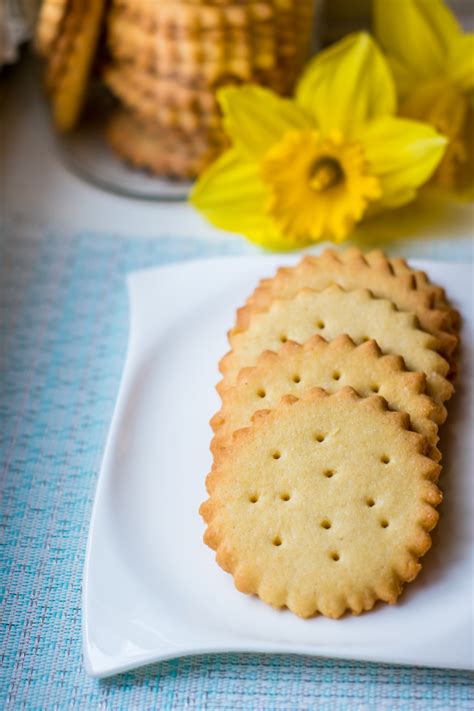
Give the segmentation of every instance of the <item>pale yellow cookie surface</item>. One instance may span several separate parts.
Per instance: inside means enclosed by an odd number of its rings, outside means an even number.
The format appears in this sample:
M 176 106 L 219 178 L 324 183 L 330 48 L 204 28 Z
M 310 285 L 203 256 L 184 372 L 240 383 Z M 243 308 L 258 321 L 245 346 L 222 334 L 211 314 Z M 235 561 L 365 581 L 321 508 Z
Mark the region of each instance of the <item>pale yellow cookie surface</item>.
M 302 344 L 317 333 L 330 341 L 345 332 L 357 344 L 374 338 L 384 354 L 402 355 L 408 370 L 426 373 L 428 394 L 438 403 L 442 403 L 452 395 L 453 387 L 447 379 L 450 364 L 436 351 L 439 343 L 435 337 L 419 329 L 415 315 L 399 311 L 389 300 L 374 298 L 368 290 L 345 291 L 336 284 L 322 291 L 303 290 L 292 299 L 273 300 L 267 311 L 254 312 L 246 330 L 233 330 L 229 338 L 232 350 L 221 360 L 220 367 L 226 386 L 235 384 L 239 371 L 244 367 L 254 365 L 263 350 L 278 351 L 288 339 Z
M 216 559 L 223 569 L 233 574 L 236 587 L 243 592 L 256 594 L 264 601 L 276 607 L 286 606 L 299 616 L 307 617 L 319 612 L 330 617 L 339 617 L 347 610 L 357 613 L 370 609 L 378 599 L 393 603 L 399 595 L 404 583 L 413 579 L 421 568 L 419 559 L 431 545 L 429 532 L 436 524 L 438 516 L 434 508 L 442 498 L 435 483 L 439 470 L 438 465 L 424 455 L 425 439 L 408 430 L 408 415 L 388 411 L 382 397 L 359 398 L 351 388 L 344 388 L 332 396 L 319 389 L 311 390 L 300 401 L 288 395 L 276 409 L 255 414 L 251 427 L 235 432 L 231 444 L 218 452 L 206 484 L 210 497 L 200 508 L 207 525 L 204 541 L 217 552 Z
M 293 395 L 299 397 L 310 388 L 321 387 L 331 394 L 348 385 L 354 388 L 359 395 L 366 397 L 377 393 L 385 398 L 390 409 L 408 413 L 413 430 L 425 436 L 432 447 L 431 456 L 438 461 L 440 456 L 436 446 L 438 440 L 438 425 L 444 421 L 446 414 L 444 406 L 437 404 L 425 394 L 425 374 L 406 371 L 402 359 L 394 355 L 383 355 L 374 341 L 365 342 L 358 346 L 346 335 L 342 335 L 328 342 L 317 334 L 302 346 L 291 341 L 284 344 L 278 353 L 267 351 L 261 354 L 255 367 L 246 368 L 240 371 L 236 385 L 229 388 L 218 386 L 222 401 L 222 408 L 211 421 L 215 434 L 211 449 L 224 445 L 235 430 L 249 425 L 252 415 L 258 410 L 276 407 L 284 395 Z
M 320 291 L 335 283 L 347 290 L 362 288 L 369 289 L 374 296 L 392 301 L 398 309 L 415 314 L 424 330 L 436 336 L 439 340 L 439 350 L 450 362 L 454 360 L 458 339 L 454 332 L 457 313 L 452 310 L 440 309 L 435 306 L 436 297 L 440 298 L 443 290 L 429 283 L 423 273 L 408 269 L 396 271 L 390 260 L 380 252 L 375 252 L 365 255 L 359 250 L 354 248 L 341 252 L 329 249 L 324 251 L 320 256 L 306 256 L 296 266 L 279 268 L 275 277 L 263 280 L 251 296 L 246 306 L 239 310 L 237 320 L 237 330 L 245 328 L 254 312 L 267 309 L 272 300 L 279 298 L 291 298 L 305 287 Z M 426 279 L 421 286 L 423 275 Z

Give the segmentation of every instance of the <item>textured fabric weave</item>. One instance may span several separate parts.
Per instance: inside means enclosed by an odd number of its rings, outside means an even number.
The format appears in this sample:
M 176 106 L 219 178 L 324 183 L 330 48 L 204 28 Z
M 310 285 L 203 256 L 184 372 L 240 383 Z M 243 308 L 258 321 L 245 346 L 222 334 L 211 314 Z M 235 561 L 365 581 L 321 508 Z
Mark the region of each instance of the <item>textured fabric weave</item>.
M 225 236 L 219 241 L 200 241 L 173 237 L 156 240 L 87 234 L 42 234 L 18 224 L 8 224 L 0 244 L 0 482 L 1 498 L 0 708 L 13 709 L 351 709 L 473 709 L 474 701 L 473 681 L 470 673 L 281 656 L 237 655 L 208 656 L 175 660 L 100 682 L 86 677 L 81 658 L 81 583 L 86 539 L 97 474 L 118 388 L 127 339 L 127 301 L 124 276 L 129 270 L 185 259 L 253 251 L 243 241 Z M 467 245 L 436 244 L 418 251 L 419 256 L 469 258 Z

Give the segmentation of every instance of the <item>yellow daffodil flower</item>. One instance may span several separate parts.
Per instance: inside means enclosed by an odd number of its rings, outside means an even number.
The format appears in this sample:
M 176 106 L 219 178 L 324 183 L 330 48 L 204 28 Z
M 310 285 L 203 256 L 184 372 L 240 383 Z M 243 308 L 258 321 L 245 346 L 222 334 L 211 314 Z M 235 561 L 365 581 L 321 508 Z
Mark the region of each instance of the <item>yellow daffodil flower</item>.
M 377 38 L 385 51 L 393 72 L 400 101 L 400 115 L 428 122 L 450 139 L 445 155 L 433 177 L 433 183 L 444 189 L 457 192 L 467 198 L 474 199 L 474 34 L 464 34 L 453 15 L 441 0 L 375 0 L 375 30 Z
M 365 216 L 381 209 L 397 207 L 413 199 L 419 186 L 430 177 L 443 155 L 446 139 L 429 125 L 396 117 L 396 95 L 392 77 L 384 57 L 368 34 L 360 33 L 348 37 L 322 52 L 311 61 L 297 87 L 294 100 L 283 98 L 266 89 L 251 85 L 221 89 L 218 95 L 224 118 L 224 127 L 232 142 L 232 147 L 201 176 L 192 192 L 191 201 L 215 226 L 244 234 L 251 240 L 270 248 L 286 249 L 301 246 L 326 238 L 342 241 L 357 222 Z

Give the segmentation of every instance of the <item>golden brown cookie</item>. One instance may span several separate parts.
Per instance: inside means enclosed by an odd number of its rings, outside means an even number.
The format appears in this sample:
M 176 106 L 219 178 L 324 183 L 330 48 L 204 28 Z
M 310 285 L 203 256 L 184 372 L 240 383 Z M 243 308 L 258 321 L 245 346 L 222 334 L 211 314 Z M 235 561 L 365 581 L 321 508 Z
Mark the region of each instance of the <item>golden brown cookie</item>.
M 373 250 L 364 255 L 370 265 L 392 273 L 398 276 L 402 275 L 406 277 L 408 274 L 413 279 L 417 289 L 428 294 L 429 301 L 434 308 L 448 309 L 453 312 L 452 317 L 455 326 L 459 320 L 459 314 L 451 308 L 445 294 L 445 290 L 441 287 L 432 283 L 425 272 L 411 268 L 405 259 L 399 258 L 387 258 L 385 254 L 380 250 Z
M 366 397 L 377 393 L 385 398 L 390 409 L 408 413 L 413 430 L 425 436 L 431 447 L 430 456 L 439 462 L 440 454 L 436 447 L 438 440 L 438 427 L 446 419 L 446 409 L 425 394 L 426 376 L 419 372 L 406 371 L 402 358 L 395 355 L 383 355 L 375 341 L 368 341 L 356 346 L 349 336 L 343 334 L 328 342 L 318 334 L 302 345 L 290 341 L 281 346 L 280 352 L 265 351 L 259 356 L 254 367 L 245 368 L 240 371 L 235 386 L 229 387 L 218 385 L 218 391 L 222 399 L 222 409 L 210 420 L 215 435 L 211 446 L 212 452 L 227 444 L 234 431 L 249 425 L 253 414 L 260 409 L 274 409 L 285 395 L 300 397 L 309 389 L 320 387 L 330 394 L 350 385 L 360 396 Z
M 217 30 L 224 31 L 231 29 L 239 29 L 243 30 L 254 27 L 262 22 L 266 24 L 271 20 L 274 11 L 270 2 L 250 0 L 244 3 L 217 5 L 204 4 L 200 6 L 193 4 L 181 2 L 167 2 L 152 0 L 115 0 L 114 6 L 126 12 L 132 21 L 141 23 L 147 30 L 169 36 L 198 35 Z
M 197 103 L 209 101 L 209 95 L 201 99 L 198 91 L 188 90 L 182 87 L 177 89 L 176 95 L 170 103 L 161 102 L 155 95 L 144 90 L 143 85 L 143 75 L 139 81 L 133 81 L 130 76 L 137 76 L 141 74 L 126 66 L 115 64 L 106 66 L 103 71 L 104 82 L 109 89 L 122 103 L 126 107 L 139 117 L 148 121 L 158 123 L 163 126 L 172 127 L 188 132 L 194 132 L 211 128 L 219 129 L 220 123 L 220 117 L 217 107 L 206 112 L 198 108 Z M 189 106 L 181 106 L 176 103 L 185 93 Z
M 149 72 L 145 72 L 128 63 L 114 63 L 104 68 L 104 80 L 111 90 L 123 96 L 128 96 L 125 87 L 133 87 L 133 91 L 142 96 L 144 101 L 154 101 L 154 112 L 159 115 L 160 107 L 167 107 L 185 111 L 191 111 L 198 115 L 218 115 L 219 111 L 215 93 L 207 89 L 194 87 L 174 81 L 176 80 L 159 77 Z
M 45 57 L 49 55 L 53 48 L 54 44 L 60 35 L 62 26 L 68 9 L 69 0 L 43 0 L 39 12 L 35 32 L 34 42 L 36 50 L 41 56 Z
M 198 136 L 187 136 L 178 131 L 172 131 L 142 123 L 135 117 L 121 110 L 111 117 L 106 128 L 106 139 L 117 154 L 135 167 L 146 169 L 158 175 L 166 175 L 170 177 L 181 179 L 188 179 L 196 177 L 220 152 L 221 146 L 206 139 Z
M 158 31 L 149 31 L 137 22 L 131 22 L 126 13 L 117 10 L 110 13 L 107 20 L 107 43 L 111 56 L 119 62 L 128 62 L 140 69 L 155 73 L 159 77 L 178 77 L 187 81 L 209 86 L 220 77 L 230 75 L 241 81 L 249 81 L 257 70 L 270 70 L 276 66 L 276 38 L 272 36 L 261 36 L 255 32 L 223 35 L 214 31 L 209 31 L 201 37 L 170 37 Z
M 459 333 L 461 324 L 461 318 L 459 312 L 453 308 L 446 296 L 445 290 L 438 285 L 432 283 L 426 273 L 421 271 L 412 269 L 404 259 L 400 258 L 394 258 L 389 260 L 390 267 L 397 276 L 403 276 L 406 278 L 408 275 L 415 280 L 417 290 L 428 295 L 429 301 L 433 308 L 445 313 L 446 316 L 447 330 L 459 337 Z M 371 263 L 386 268 L 384 263 L 387 259 L 381 250 L 374 250 L 366 256 Z M 450 359 L 452 370 L 452 381 L 455 378 L 458 366 L 457 347 Z
M 312 0 L 301 0 L 297 2 L 291 1 L 276 5 L 275 18 L 275 25 L 277 52 L 277 63 L 284 71 L 287 84 L 284 94 L 290 91 L 300 74 L 309 55 L 310 43 L 312 35 L 314 7 Z
M 418 328 L 418 321 L 414 314 L 397 310 L 391 301 L 376 298 L 366 289 L 347 291 L 334 284 L 322 291 L 302 290 L 293 299 L 275 298 L 265 311 L 253 310 L 245 330 L 234 329 L 228 336 L 232 350 L 221 360 L 220 367 L 226 385 L 235 384 L 239 371 L 244 367 L 254 365 L 263 350 L 278 351 L 282 344 L 290 339 L 302 344 L 317 333 L 330 341 L 345 332 L 357 344 L 374 338 L 384 354 L 402 355 L 408 370 L 425 373 L 427 378 L 427 392 L 438 404 L 446 401 L 453 394 L 453 386 L 447 379 L 450 364 L 437 352 L 440 346 L 436 337 Z
M 275 277 L 263 280 L 248 300 L 247 305 L 238 311 L 236 327 L 237 331 L 245 329 L 253 313 L 266 309 L 274 298 L 291 298 L 303 288 L 310 288 L 318 291 L 327 287 L 332 283 L 336 283 L 348 290 L 367 288 L 377 297 L 388 299 L 400 310 L 415 313 L 422 328 L 438 338 L 440 352 L 450 363 L 454 363 L 458 339 L 454 332 L 457 315 L 452 309 L 439 309 L 434 305 L 437 297 L 442 290 L 426 281 L 423 288 L 418 288 L 422 274 L 408 270 L 396 272 L 390 261 L 380 252 L 365 255 L 359 250 L 354 248 L 341 252 L 330 249 L 325 250 L 320 256 L 306 256 L 296 266 L 279 268 Z
M 62 32 L 50 54 L 46 74 L 46 85 L 51 103 L 54 123 L 59 131 L 67 131 L 75 126 L 83 105 L 88 81 L 99 37 L 104 6 L 104 0 L 70 0 Z
M 209 87 L 217 83 L 251 81 L 260 82 L 280 93 L 290 92 L 307 56 L 312 24 L 313 0 L 292 0 L 288 3 L 270 2 L 248 2 L 213 6 L 206 2 L 199 5 L 181 2 L 163 3 L 117 0 L 109 14 L 107 43 L 112 57 L 120 61 L 129 61 L 143 69 L 152 70 L 161 76 L 183 78 Z
M 355 614 L 371 609 L 377 600 L 395 603 L 405 583 L 414 579 L 421 568 L 419 559 L 431 546 L 430 531 L 439 519 L 435 508 L 441 500 L 441 494 L 435 483 L 440 467 L 425 455 L 425 439 L 409 430 L 409 415 L 388 411 L 383 397 L 359 398 L 350 387 L 329 396 L 321 389 L 311 390 L 299 400 L 287 395 L 277 409 L 254 414 L 251 427 L 234 432 L 231 444 L 217 451 L 212 470 L 207 479 L 209 498 L 199 509 L 207 525 L 204 541 L 216 551 L 216 560 L 223 569 L 232 573 L 237 590 L 258 595 L 263 601 L 275 607 L 287 607 L 298 616 L 309 617 L 318 612 L 336 619 L 349 610 Z

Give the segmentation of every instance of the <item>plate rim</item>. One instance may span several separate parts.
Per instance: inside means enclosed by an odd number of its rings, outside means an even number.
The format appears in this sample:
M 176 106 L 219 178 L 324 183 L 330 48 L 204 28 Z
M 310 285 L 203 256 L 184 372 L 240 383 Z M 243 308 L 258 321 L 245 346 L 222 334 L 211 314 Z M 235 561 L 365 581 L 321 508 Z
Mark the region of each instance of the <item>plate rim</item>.
M 247 642 L 242 644 L 234 643 L 230 640 L 225 644 L 212 643 L 207 645 L 196 645 L 191 642 L 187 645 L 169 645 L 169 650 L 150 652 L 133 656 L 110 658 L 110 663 L 100 662 L 106 655 L 94 652 L 94 645 L 89 637 L 88 602 L 90 595 L 90 562 L 100 499 L 103 495 L 108 467 L 108 461 L 112 454 L 116 431 L 119 427 L 122 402 L 126 402 L 129 385 L 134 379 L 135 368 L 131 364 L 135 346 L 135 328 L 132 305 L 134 283 L 144 275 L 154 276 L 164 272 L 171 274 L 188 269 L 206 269 L 218 263 L 258 262 L 271 268 L 282 262 L 289 264 L 298 261 L 302 254 L 292 254 L 220 256 L 198 259 L 182 260 L 176 263 L 154 266 L 132 271 L 125 276 L 128 295 L 128 340 L 118 390 L 98 473 L 90 517 L 83 571 L 83 579 L 81 599 L 82 609 L 82 644 L 85 669 L 91 677 L 103 678 L 175 658 L 213 654 L 245 653 L 252 654 L 287 654 L 325 659 L 350 660 L 427 668 L 440 668 L 464 670 L 474 670 L 474 658 L 469 666 L 461 666 L 457 663 L 448 663 L 427 665 L 416 661 L 380 661 L 376 653 L 371 655 L 370 650 L 358 652 L 352 649 L 347 657 L 340 650 L 334 654 L 317 650 L 318 645 L 306 645 L 297 643 Z M 429 272 L 430 266 L 443 264 L 468 272 L 474 269 L 470 263 L 442 260 L 410 259 L 410 265 Z

